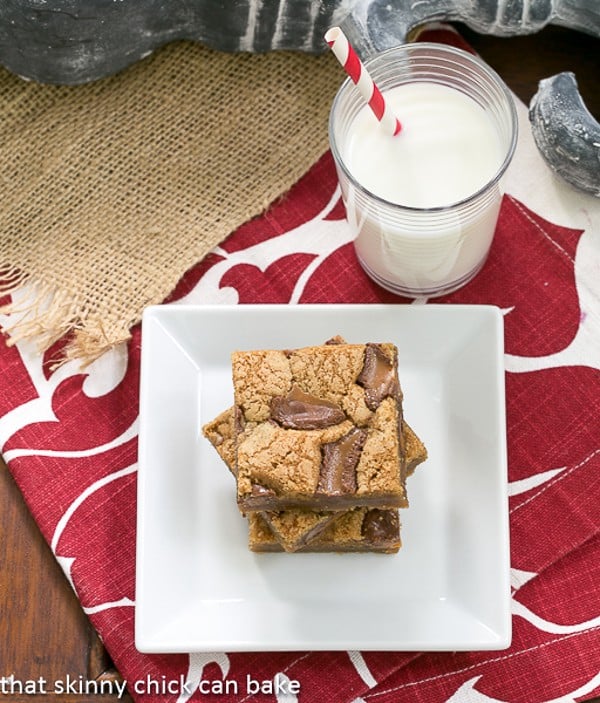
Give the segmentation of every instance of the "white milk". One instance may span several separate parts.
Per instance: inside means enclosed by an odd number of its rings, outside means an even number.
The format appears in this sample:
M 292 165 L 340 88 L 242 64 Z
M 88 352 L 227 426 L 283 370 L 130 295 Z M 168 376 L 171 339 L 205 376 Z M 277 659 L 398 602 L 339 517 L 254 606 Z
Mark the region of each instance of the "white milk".
M 467 198 L 484 186 L 496 174 L 502 163 L 503 155 L 499 138 L 493 123 L 482 107 L 471 98 L 456 90 L 440 84 L 420 82 L 402 85 L 386 91 L 385 98 L 400 120 L 403 128 L 398 136 L 386 136 L 369 108 L 363 108 L 354 120 L 347 135 L 344 156 L 347 166 L 358 182 L 374 194 L 391 202 L 409 207 L 426 208 L 446 206 Z
M 361 264 L 371 276 L 385 287 L 397 292 L 438 294 L 457 287 L 471 278 L 484 263 L 493 237 L 501 200 L 501 196 L 497 183 L 485 193 L 481 202 L 433 212 L 422 208 L 437 209 L 456 204 L 484 189 L 500 170 L 505 156 L 497 130 L 488 113 L 473 99 L 455 89 L 435 83 L 413 82 L 389 89 L 383 93 L 402 123 L 402 131 L 396 136 L 386 135 L 369 109 L 363 108 L 350 125 L 341 146 L 342 158 L 355 181 L 377 198 L 359 191 L 351 181 L 340 178 L 349 221 L 356 231 L 355 247 Z M 381 203 L 380 198 L 390 203 L 419 210 L 399 208 Z

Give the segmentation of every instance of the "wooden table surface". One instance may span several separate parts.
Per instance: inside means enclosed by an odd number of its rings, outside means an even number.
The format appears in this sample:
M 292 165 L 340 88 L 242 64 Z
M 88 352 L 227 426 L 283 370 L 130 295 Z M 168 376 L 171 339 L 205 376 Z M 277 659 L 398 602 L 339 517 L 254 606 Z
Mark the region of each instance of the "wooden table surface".
M 50 681 L 64 680 L 69 674 L 72 678 L 86 680 L 119 677 L 46 543 L 43 539 L 5 465 L 0 461 L 0 643 L 0 677 L 14 675 L 15 680 L 28 681 L 42 677 Z M 596 118 L 600 120 L 600 93 L 598 81 L 600 74 L 600 39 L 557 27 L 549 27 L 532 36 L 504 38 L 479 35 L 458 24 L 459 30 L 488 63 L 499 73 L 518 96 L 527 104 L 536 91 L 539 80 L 565 70 L 573 71 L 577 78 L 581 94 L 588 108 Z M 118 698 L 116 692 L 114 696 L 60 696 L 61 703 L 110 703 Z M 30 703 L 32 696 L 0 696 L 11 703 Z M 125 696 L 119 700 L 131 703 L 131 698 Z

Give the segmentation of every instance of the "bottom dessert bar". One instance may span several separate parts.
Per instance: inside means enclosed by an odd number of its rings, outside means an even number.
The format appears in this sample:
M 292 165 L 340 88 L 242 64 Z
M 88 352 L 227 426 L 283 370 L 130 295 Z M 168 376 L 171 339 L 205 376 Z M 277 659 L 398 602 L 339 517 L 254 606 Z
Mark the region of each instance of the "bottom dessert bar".
M 314 539 L 297 550 L 299 552 L 372 552 L 389 554 L 398 552 L 401 546 L 399 514 L 397 510 L 388 509 L 384 510 L 367 508 L 358 508 L 341 514 L 326 527 Z M 252 513 L 248 515 L 249 525 L 249 549 L 255 552 L 283 552 L 283 548 L 260 513 Z

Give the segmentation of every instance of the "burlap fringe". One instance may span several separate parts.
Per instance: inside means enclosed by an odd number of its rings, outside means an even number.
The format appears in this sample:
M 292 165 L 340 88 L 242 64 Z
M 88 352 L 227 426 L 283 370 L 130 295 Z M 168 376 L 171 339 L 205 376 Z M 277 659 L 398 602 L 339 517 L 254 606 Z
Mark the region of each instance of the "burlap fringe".
M 12 347 L 24 341 L 33 342 L 37 353 L 43 354 L 63 339 L 65 343 L 55 358 L 50 359 L 50 369 L 55 370 L 70 361 L 77 360 L 82 371 L 108 351 L 131 339 L 131 329 L 140 319 L 112 321 L 110 331 L 106 327 L 104 315 L 94 312 L 68 294 L 49 284 L 33 281 L 31 275 L 19 270 L 8 268 L 0 271 L 0 295 L 5 296 L 14 296 L 18 298 L 0 306 L 0 315 L 9 318 L 3 323 L 0 319 L 0 330 L 6 337 L 7 346 Z

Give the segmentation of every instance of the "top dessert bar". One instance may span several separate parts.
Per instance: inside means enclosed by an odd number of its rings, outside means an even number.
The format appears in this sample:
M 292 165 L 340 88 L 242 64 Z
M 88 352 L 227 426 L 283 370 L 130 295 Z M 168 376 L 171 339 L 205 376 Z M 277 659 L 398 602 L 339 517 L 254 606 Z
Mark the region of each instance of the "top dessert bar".
M 406 469 L 402 433 L 402 395 L 398 376 L 396 347 L 390 343 L 349 344 L 337 343 L 290 350 L 237 351 L 231 357 L 236 412 L 235 433 L 235 457 L 238 482 L 238 504 L 242 512 L 304 508 L 314 510 L 343 510 L 356 507 L 396 508 L 408 506 L 405 485 Z

